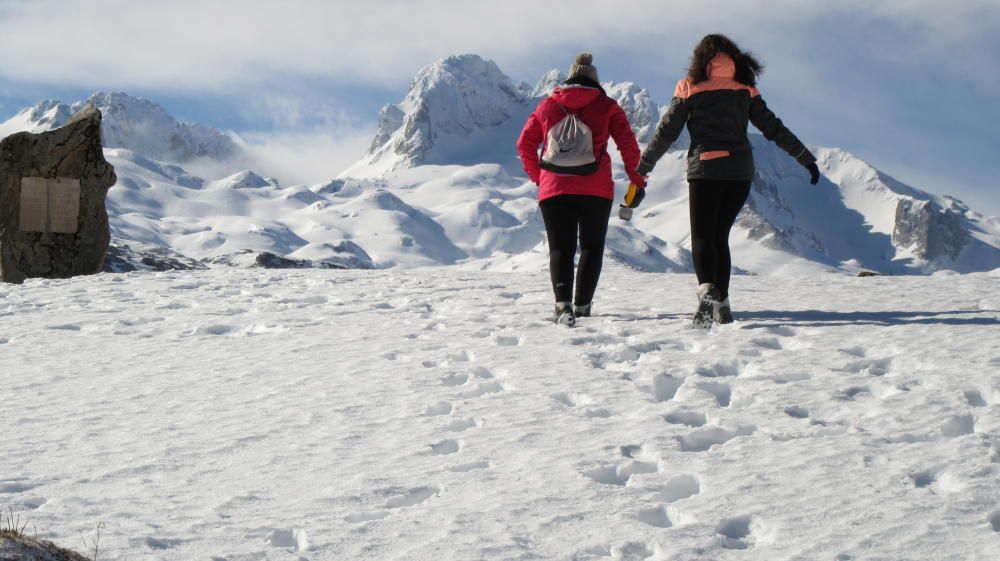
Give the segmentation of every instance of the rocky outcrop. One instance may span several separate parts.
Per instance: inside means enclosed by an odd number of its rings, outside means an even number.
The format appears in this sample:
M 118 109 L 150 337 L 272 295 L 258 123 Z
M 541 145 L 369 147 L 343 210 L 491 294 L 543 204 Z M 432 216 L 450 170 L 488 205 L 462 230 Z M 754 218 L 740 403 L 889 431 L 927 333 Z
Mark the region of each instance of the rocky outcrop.
M 19 283 L 30 277 L 62 278 L 99 272 L 106 257 L 110 237 L 108 216 L 105 204 L 107 191 L 117 180 L 113 167 L 104 159 L 101 138 L 102 113 L 92 106 L 88 106 L 72 117 L 63 128 L 37 134 L 24 132 L 11 135 L 0 142 L 0 281 Z
M 204 270 L 209 268 L 199 261 L 162 246 L 117 238 L 112 238 L 102 271 L 112 273 L 122 273 L 140 271 L 197 270 Z
M 918 258 L 930 261 L 941 259 L 955 259 L 968 242 L 969 235 L 962 225 L 962 217 L 957 213 L 942 207 L 931 201 L 925 201 L 903 198 L 897 203 L 892 241 L 898 247 L 909 250 Z
M 373 269 L 377 267 L 370 257 L 363 249 L 352 242 L 344 240 L 337 244 L 320 244 L 325 247 L 315 247 L 313 253 L 323 256 L 317 259 L 305 259 L 286 256 L 281 256 L 269 251 L 242 250 L 230 254 L 220 255 L 202 261 L 209 266 L 224 266 L 250 268 L 281 269 Z

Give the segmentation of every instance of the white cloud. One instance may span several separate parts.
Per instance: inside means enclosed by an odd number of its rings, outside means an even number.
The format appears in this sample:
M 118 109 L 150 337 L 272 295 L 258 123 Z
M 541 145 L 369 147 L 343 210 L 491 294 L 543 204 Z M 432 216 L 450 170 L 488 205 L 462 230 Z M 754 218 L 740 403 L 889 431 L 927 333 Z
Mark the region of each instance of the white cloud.
M 367 151 L 375 130 L 342 128 L 337 130 L 283 131 L 234 135 L 248 154 L 249 166 L 259 173 L 278 178 L 283 185 L 300 184 L 306 185 L 320 183 L 333 178 L 360 159 Z
M 83 85 L 114 83 L 119 86 L 211 91 L 265 81 L 277 75 L 334 77 L 395 85 L 411 76 L 421 66 L 451 53 L 476 52 L 492 57 L 503 65 L 517 66 L 548 51 L 574 46 L 593 48 L 630 46 L 647 51 L 652 61 L 663 46 L 683 36 L 685 46 L 705 31 L 714 31 L 723 20 L 733 34 L 767 41 L 783 28 L 821 21 L 832 13 L 857 13 L 859 18 L 886 18 L 912 27 L 920 38 L 915 47 L 927 52 L 957 45 L 970 36 L 988 32 L 996 22 L 996 1 L 970 0 L 955 5 L 928 0 L 893 0 L 874 3 L 850 0 L 835 3 L 782 0 L 675 2 L 644 0 L 621 2 L 571 0 L 482 2 L 451 0 L 404 1 L 400 0 L 339 1 L 317 0 L 175 0 L 170 2 L 125 0 L 40 0 L 5 4 L 0 11 L 0 74 L 26 81 L 73 83 Z

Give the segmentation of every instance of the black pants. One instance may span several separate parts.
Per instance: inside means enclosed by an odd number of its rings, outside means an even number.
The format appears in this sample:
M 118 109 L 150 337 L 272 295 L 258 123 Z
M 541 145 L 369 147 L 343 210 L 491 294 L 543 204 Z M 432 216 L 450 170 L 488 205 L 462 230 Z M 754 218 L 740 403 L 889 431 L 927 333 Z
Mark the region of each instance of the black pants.
M 689 193 L 691 233 L 691 248 L 694 265 L 699 284 L 712 283 L 717 287 L 723 300 L 728 297 L 731 269 L 731 256 L 728 241 L 730 231 L 738 214 L 748 198 L 751 185 L 750 181 L 712 180 L 689 180 Z
M 540 207 L 546 229 L 549 247 L 551 279 L 556 302 L 569 302 L 573 293 L 574 259 L 579 234 L 580 256 L 576 276 L 576 290 L 573 302 L 578 305 L 590 304 L 595 293 L 602 267 L 604 249 L 612 201 L 601 197 L 582 195 L 561 195 L 542 200 Z

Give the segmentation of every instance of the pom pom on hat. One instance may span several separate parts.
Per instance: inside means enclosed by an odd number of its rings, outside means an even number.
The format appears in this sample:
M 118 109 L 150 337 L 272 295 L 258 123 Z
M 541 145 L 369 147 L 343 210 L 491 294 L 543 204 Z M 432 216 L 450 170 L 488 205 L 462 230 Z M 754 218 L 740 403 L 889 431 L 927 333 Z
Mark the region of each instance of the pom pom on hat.
M 575 62 L 570 66 L 567 79 L 571 80 L 575 78 L 587 78 L 595 82 L 599 83 L 597 69 L 593 65 L 593 54 L 586 52 L 582 52 L 575 57 Z

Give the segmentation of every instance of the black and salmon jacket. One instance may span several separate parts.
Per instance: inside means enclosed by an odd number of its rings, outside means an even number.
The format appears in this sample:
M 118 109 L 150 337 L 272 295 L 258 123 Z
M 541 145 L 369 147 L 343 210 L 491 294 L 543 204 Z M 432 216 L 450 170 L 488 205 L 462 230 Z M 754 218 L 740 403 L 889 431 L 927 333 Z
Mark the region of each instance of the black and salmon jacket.
M 667 112 L 660 121 L 654 137 L 644 150 L 637 170 L 640 175 L 647 175 L 679 135 L 686 123 L 691 137 L 687 170 L 688 179 L 708 179 L 751 181 L 755 171 L 751 145 L 747 137 L 748 121 L 760 130 L 767 139 L 774 142 L 805 167 L 816 161 L 815 157 L 766 105 L 757 89 L 734 80 L 736 68 L 731 56 L 721 53 L 710 60 L 708 72 L 709 79 L 695 84 L 688 77 L 679 81 Z

